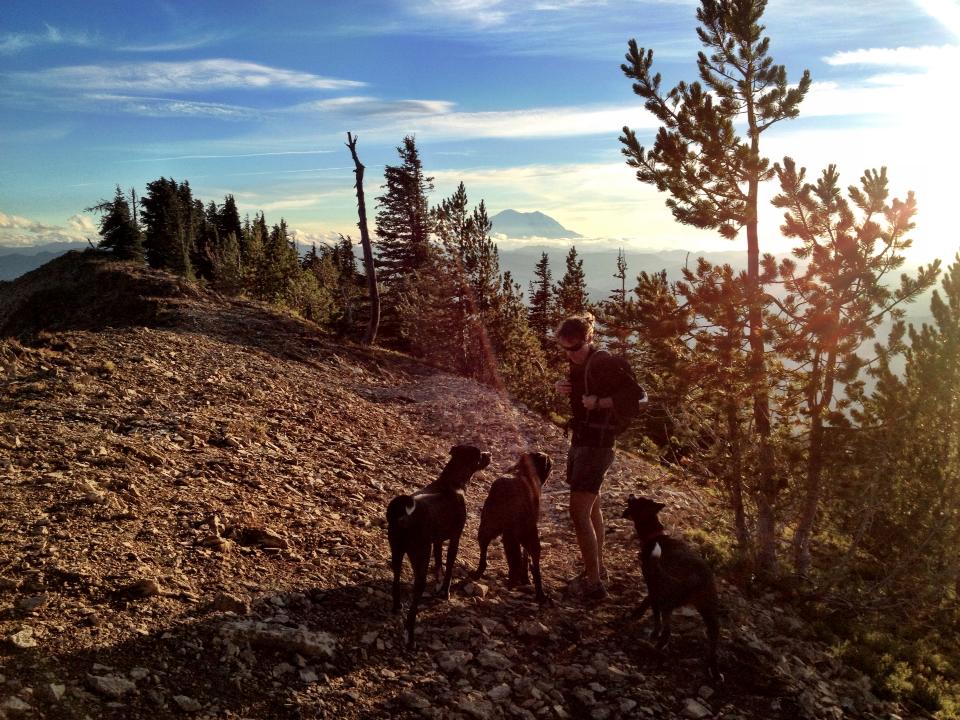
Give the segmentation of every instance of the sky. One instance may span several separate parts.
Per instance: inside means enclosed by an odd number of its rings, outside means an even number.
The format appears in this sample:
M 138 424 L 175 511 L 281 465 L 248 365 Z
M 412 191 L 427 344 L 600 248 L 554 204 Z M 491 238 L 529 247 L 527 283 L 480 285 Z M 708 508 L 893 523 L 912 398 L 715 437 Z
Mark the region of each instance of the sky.
M 658 126 L 619 69 L 630 37 L 653 52 L 665 86 L 696 79 L 696 6 L 693 0 L 327 0 L 160 2 L 5 0 L 0 17 L 0 245 L 23 245 L 96 237 L 98 217 L 83 209 L 113 196 L 115 186 L 138 189 L 160 176 L 186 180 L 205 203 L 233 193 L 242 214 L 263 211 L 269 225 L 285 218 L 300 242 L 327 241 L 342 233 L 358 238 L 353 166 L 345 141 L 348 130 L 358 136 L 371 229 L 385 164 L 398 164 L 397 148 L 406 134 L 414 134 L 438 203 L 464 181 L 472 205 L 484 200 L 491 215 L 504 209 L 544 212 L 583 236 L 577 248 L 592 247 L 738 249 L 746 242 L 675 224 L 657 189 L 638 183 L 620 152 L 620 129 L 627 124 L 650 146 Z M 953 172 L 960 159 L 954 68 L 960 65 L 960 0 L 770 1 L 763 19 L 775 62 L 784 64 L 792 83 L 808 68 L 814 82 L 796 120 L 781 122 L 763 135 L 763 152 L 774 161 L 790 155 L 814 177 L 835 162 L 844 186 L 857 183 L 866 168 L 887 167 L 894 196 L 915 190 L 920 208 L 914 238 L 914 259 L 952 258 L 960 246 L 960 234 L 950 212 L 958 202 Z M 790 248 L 779 232 L 780 213 L 769 206 L 772 184 L 762 196 L 761 251 L 781 253 Z M 500 237 L 501 246 L 520 242 Z

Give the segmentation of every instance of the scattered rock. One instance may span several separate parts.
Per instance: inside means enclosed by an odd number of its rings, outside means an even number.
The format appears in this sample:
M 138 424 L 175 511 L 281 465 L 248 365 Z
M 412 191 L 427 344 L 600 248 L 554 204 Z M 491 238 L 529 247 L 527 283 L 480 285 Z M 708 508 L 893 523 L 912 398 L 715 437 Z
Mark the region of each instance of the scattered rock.
M 4 712 L 13 715 L 32 713 L 32 706 L 20 698 L 15 696 L 13 696 L 0 703 L 0 712 Z
M 703 720 L 712 717 L 713 712 L 695 699 L 689 698 L 684 701 L 683 713 L 683 717 L 693 720 Z
M 478 663 L 486 669 L 504 670 L 509 669 L 512 665 L 511 661 L 502 654 L 498 652 L 487 649 L 483 649 L 476 656 Z
M 304 628 L 293 628 L 252 620 L 226 623 L 221 627 L 221 634 L 237 641 L 270 650 L 297 653 L 305 657 L 319 657 L 329 659 L 333 659 L 337 642 L 333 636 L 323 631 L 310 631 Z
M 202 709 L 202 705 L 196 700 L 188 696 L 182 695 L 175 695 L 172 699 L 177 706 L 182 712 L 189 713 L 193 713 L 198 712 Z
M 10 644 L 19 649 L 28 649 L 37 647 L 37 642 L 34 637 L 34 628 L 27 626 L 7 637 Z
M 117 596 L 123 598 L 132 600 L 149 598 L 161 594 L 161 587 L 155 579 L 143 578 L 134 581 L 122 587 L 117 590 Z
M 439 653 L 435 658 L 436 663 L 445 673 L 460 672 L 465 672 L 467 664 L 472 660 L 474 656 L 471 652 L 462 650 L 449 650 Z
M 134 682 L 118 676 L 106 676 L 88 675 L 88 682 L 91 688 L 96 692 L 107 697 L 118 699 L 136 690 L 136 686 Z
M 241 615 L 249 614 L 250 610 L 250 606 L 248 601 L 226 592 L 222 592 L 217 595 L 212 604 L 212 609 L 216 611 L 227 612 L 232 612 Z

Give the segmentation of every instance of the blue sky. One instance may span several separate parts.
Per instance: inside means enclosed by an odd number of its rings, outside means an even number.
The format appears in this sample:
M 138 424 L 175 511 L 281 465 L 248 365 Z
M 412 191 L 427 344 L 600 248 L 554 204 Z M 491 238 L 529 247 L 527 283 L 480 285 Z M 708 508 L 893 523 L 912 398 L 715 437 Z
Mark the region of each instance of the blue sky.
M 625 123 L 650 142 L 656 127 L 618 68 L 630 37 L 655 51 L 655 65 L 667 83 L 695 79 L 695 2 L 687 0 L 455 0 L 124 3 L 6 0 L 0 16 L 0 244 L 30 244 L 95 236 L 95 218 L 82 209 L 112 195 L 114 186 L 141 188 L 160 175 L 190 181 L 197 197 L 219 201 L 232 192 L 242 212 L 264 211 L 270 224 L 284 216 L 303 242 L 357 233 L 352 164 L 344 143 L 348 129 L 358 135 L 372 220 L 384 164 L 396 162 L 396 148 L 405 134 L 415 132 L 427 172 L 435 176 L 437 202 L 464 180 L 472 203 L 484 198 L 491 214 L 503 209 L 541 210 L 586 237 L 577 245 L 625 245 L 635 248 L 733 249 L 740 244 L 674 224 L 656 189 L 638 184 L 620 156 L 617 136 Z M 764 136 L 765 152 L 775 160 L 788 153 L 815 175 L 828 163 L 837 162 L 844 184 L 855 183 L 865 168 L 887 166 L 895 194 L 916 190 L 921 208 L 915 237 L 918 257 L 953 257 L 960 237 L 947 213 L 957 201 L 951 170 L 959 161 L 955 96 L 934 90 L 960 65 L 960 4 L 955 0 L 868 0 L 862 3 L 770 0 L 765 19 L 775 61 L 786 64 L 791 82 L 808 68 L 815 82 L 797 120 L 778 125 Z M 777 211 L 764 209 L 761 250 L 782 251 Z

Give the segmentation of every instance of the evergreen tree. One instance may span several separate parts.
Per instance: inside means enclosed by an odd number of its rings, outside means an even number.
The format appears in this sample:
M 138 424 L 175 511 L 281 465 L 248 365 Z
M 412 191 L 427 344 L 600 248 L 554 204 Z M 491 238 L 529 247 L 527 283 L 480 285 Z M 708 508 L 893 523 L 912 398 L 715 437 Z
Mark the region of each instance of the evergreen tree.
M 634 299 L 630 297 L 627 288 L 627 262 L 622 248 L 618 250 L 617 271 L 613 277 L 619 282 L 605 301 L 600 303 L 598 315 L 601 336 L 605 338 L 607 347 L 612 353 L 628 358 L 636 365 L 640 358 L 634 357 L 638 342 L 632 327 L 635 323 L 637 310 Z
M 118 185 L 113 200 L 105 200 L 96 205 L 86 209 L 87 212 L 97 212 L 102 214 L 99 232 L 102 238 L 97 246 L 112 251 L 119 259 L 130 259 L 143 261 L 144 257 L 143 238 L 142 233 L 132 213 L 129 203 Z
M 543 252 L 534 270 L 535 279 L 530 283 L 529 289 L 530 303 L 528 312 L 529 324 L 538 340 L 543 351 L 547 352 L 552 344 L 552 333 L 557 320 L 556 303 L 553 286 L 548 254 Z
M 243 231 L 238 211 L 233 194 L 227 194 L 224 198 L 224 202 L 217 212 L 215 218 L 209 217 L 209 221 L 215 223 L 220 237 L 225 239 L 231 232 L 239 240 L 243 235 Z
M 190 187 L 182 189 L 174 179 L 161 178 L 147 184 L 147 194 L 141 198 L 141 218 L 145 231 L 144 247 L 147 261 L 152 267 L 166 269 L 188 277 L 192 276 L 193 270 L 190 258 L 193 250 L 191 239 L 191 207 L 182 203 Z
M 761 135 L 779 121 L 796 117 L 812 80 L 806 70 L 795 88 L 789 86 L 784 66 L 774 64 L 769 55 L 769 38 L 763 37 L 764 27 L 759 24 L 767 0 L 700 0 L 698 38 L 710 54 L 700 51 L 697 62 L 701 82 L 681 83 L 664 93 L 661 88 L 661 75 L 652 73 L 653 53 L 630 40 L 623 71 L 633 81 L 633 91 L 645 100 L 645 107 L 662 123 L 651 150 L 642 147 L 635 133 L 625 126 L 621 138 L 628 164 L 637 169 L 637 179 L 671 195 L 667 203 L 678 222 L 717 231 L 731 240 L 743 228 L 747 237 L 749 303 L 750 377 L 753 388 L 754 429 L 759 446 L 758 517 L 759 562 L 761 571 L 770 576 L 776 569 L 776 502 L 782 486 L 775 472 L 769 403 L 770 382 L 766 374 L 763 330 L 764 296 L 761 280 L 758 215 L 759 184 L 774 177 L 768 159 L 760 154 Z M 737 134 L 735 124 L 745 123 L 746 139 Z
M 376 218 L 378 240 L 377 249 L 377 261 L 378 275 L 384 291 L 384 332 L 397 334 L 397 319 L 394 311 L 406 292 L 410 277 L 427 263 L 430 250 L 429 243 L 432 226 L 427 196 L 433 189 L 432 178 L 424 175 L 421 160 L 413 136 L 407 136 L 397 149 L 402 164 L 385 168 L 385 193 L 377 198 L 378 210 Z
M 805 183 L 805 170 L 798 170 L 791 158 L 785 158 L 783 166 L 774 166 L 782 189 L 773 204 L 786 210 L 782 233 L 803 243 L 793 253 L 807 264 L 801 271 L 792 260 L 782 261 L 780 270 L 788 294 L 780 304 L 784 316 L 775 325 L 778 352 L 798 368 L 794 375 L 802 400 L 800 409 L 805 421 L 804 498 L 794 537 L 794 560 L 797 573 L 805 576 L 809 570 L 811 540 L 822 491 L 822 475 L 829 427 L 845 427 L 849 401 L 837 397 L 840 386 L 855 385 L 863 362 L 857 353 L 864 341 L 872 337 L 887 315 L 899 320 L 904 315 L 900 305 L 911 301 L 934 283 L 940 261 L 921 271 L 916 280 L 903 274 L 899 288 L 891 290 L 884 280 L 904 263 L 903 251 L 911 246 L 907 234 L 912 228 L 916 205 L 912 192 L 905 201 L 888 201 L 886 170 L 865 172 L 860 187 L 849 188 L 850 203 L 841 196 L 838 172 L 833 164 L 824 171 L 816 184 Z
M 566 267 L 564 275 L 554 290 L 556 302 L 556 311 L 560 316 L 567 317 L 575 315 L 580 315 L 592 309 L 588 298 L 582 258 L 578 258 L 575 246 L 571 246 L 566 257 Z

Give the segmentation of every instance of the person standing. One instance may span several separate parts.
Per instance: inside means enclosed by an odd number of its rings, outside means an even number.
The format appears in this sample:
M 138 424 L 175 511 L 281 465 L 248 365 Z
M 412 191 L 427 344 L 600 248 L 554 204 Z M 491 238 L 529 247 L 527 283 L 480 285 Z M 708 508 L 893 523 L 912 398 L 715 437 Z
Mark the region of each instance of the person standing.
M 572 435 L 567 464 L 567 481 L 570 487 L 570 513 L 583 563 L 582 574 L 573 584 L 579 585 L 586 600 L 597 601 L 605 599 L 604 528 L 601 501 L 601 490 L 605 474 L 615 458 L 614 448 L 617 429 L 617 408 L 625 408 L 625 403 L 636 402 L 636 398 L 631 399 L 632 389 L 636 384 L 631 371 L 630 383 L 624 381 L 623 364 L 609 353 L 593 346 L 594 316 L 590 313 L 565 319 L 556 330 L 556 341 L 569 362 L 568 377 L 556 383 L 556 391 L 570 398 Z

